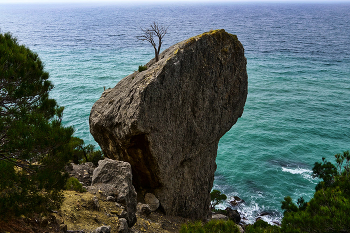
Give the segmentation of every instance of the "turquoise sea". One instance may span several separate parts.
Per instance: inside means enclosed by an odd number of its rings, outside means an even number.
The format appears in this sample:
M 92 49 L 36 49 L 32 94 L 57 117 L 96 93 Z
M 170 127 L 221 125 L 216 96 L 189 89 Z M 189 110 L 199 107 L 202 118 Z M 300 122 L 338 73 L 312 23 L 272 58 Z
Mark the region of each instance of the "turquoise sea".
M 227 195 L 230 201 L 236 195 L 246 201 L 237 207 L 247 222 L 252 222 L 262 213 L 269 213 L 262 218 L 270 222 L 281 220 L 282 212 L 280 208 L 283 197 L 289 195 L 295 200 L 302 195 L 307 201 L 312 197 L 317 180 L 312 178 L 312 166 L 324 157 L 333 162 L 333 155 L 350 149 L 350 3 L 326 4 L 275 4 L 271 3 L 227 4 L 133 5 L 0 5 L 0 32 L 11 32 L 21 42 L 40 55 L 55 87 L 51 94 L 64 108 L 64 124 L 75 126 L 75 135 L 84 139 L 87 144 L 96 144 L 89 132 L 88 118 L 92 106 L 102 93 L 104 88 L 114 87 L 120 80 L 154 57 L 153 48 L 148 44 L 137 40 L 136 36 L 140 34 L 140 27 L 147 27 L 154 21 L 169 26 L 168 33 L 164 39 L 163 50 L 175 43 L 209 30 L 222 28 L 238 37 L 245 49 L 249 82 L 248 96 L 243 115 L 228 133 L 220 140 L 217 159 L 218 168 L 215 177 L 214 187 Z M 230 205 L 224 202 L 220 208 Z

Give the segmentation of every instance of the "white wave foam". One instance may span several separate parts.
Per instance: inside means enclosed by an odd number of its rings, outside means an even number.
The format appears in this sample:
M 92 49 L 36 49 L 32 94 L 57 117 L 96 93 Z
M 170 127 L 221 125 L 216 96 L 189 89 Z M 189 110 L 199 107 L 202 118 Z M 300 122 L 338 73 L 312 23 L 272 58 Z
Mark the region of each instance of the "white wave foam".
M 250 205 L 246 205 L 246 203 L 244 203 L 238 207 L 237 211 L 241 214 L 242 220 L 240 220 L 246 224 L 253 224 L 256 220 L 258 217 L 263 219 L 266 222 L 272 225 L 279 225 L 281 222 L 282 218 L 281 214 L 280 216 L 276 210 L 275 213 L 268 214 L 270 215 L 260 216 L 261 215 L 259 214 L 266 210 L 264 206 L 259 206 L 255 201 L 251 201 Z
M 312 173 L 312 171 L 307 169 L 303 169 L 298 167 L 299 168 L 288 168 L 282 167 L 282 170 L 283 172 L 287 172 L 293 174 L 299 174 L 308 173 Z
M 285 172 L 287 172 L 293 174 L 299 174 L 305 179 L 311 181 L 309 182 L 314 182 L 315 178 L 313 177 L 312 176 L 312 170 L 299 168 L 300 167 L 296 168 L 288 168 L 282 167 L 282 171 Z

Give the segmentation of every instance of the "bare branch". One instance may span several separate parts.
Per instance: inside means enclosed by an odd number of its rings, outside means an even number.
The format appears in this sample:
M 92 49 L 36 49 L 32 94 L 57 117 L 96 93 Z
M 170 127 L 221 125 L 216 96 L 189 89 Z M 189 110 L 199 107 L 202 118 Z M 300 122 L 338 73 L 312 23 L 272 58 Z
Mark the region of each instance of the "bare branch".
M 150 28 L 146 29 L 141 28 L 141 30 L 143 33 L 142 35 L 138 36 L 137 37 L 138 40 L 144 41 L 148 41 L 153 47 L 155 51 L 155 56 L 156 62 L 159 61 L 159 54 L 161 46 L 163 41 L 162 40 L 167 33 L 167 31 L 168 27 L 160 26 L 158 23 L 154 22 L 150 26 Z M 158 39 L 158 47 L 154 39 L 154 37 L 157 37 Z

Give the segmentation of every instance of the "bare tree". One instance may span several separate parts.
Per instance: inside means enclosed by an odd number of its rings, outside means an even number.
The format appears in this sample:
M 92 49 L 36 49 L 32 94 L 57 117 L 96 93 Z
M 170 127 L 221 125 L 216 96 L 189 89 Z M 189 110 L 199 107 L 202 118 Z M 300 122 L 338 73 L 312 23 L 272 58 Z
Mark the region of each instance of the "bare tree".
M 150 25 L 150 28 L 146 29 L 141 28 L 141 30 L 143 33 L 142 35 L 138 36 L 137 37 L 138 40 L 144 41 L 148 41 L 153 47 L 155 51 L 155 58 L 157 63 L 159 60 L 159 54 L 161 46 L 163 41 L 162 40 L 166 34 L 167 32 L 168 27 L 165 27 L 155 22 L 152 22 L 154 23 Z M 155 37 L 159 38 L 158 39 L 158 47 L 155 41 Z

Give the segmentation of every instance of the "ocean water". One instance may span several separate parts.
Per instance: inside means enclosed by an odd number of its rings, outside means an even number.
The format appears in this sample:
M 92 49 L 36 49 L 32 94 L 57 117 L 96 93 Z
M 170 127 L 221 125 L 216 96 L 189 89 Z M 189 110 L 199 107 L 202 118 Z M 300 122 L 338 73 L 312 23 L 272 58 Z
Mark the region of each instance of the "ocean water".
M 287 194 L 295 200 L 302 195 L 307 201 L 313 196 L 316 179 L 312 178 L 312 165 L 323 157 L 333 162 L 333 155 L 350 149 L 350 3 L 334 4 L 227 4 L 131 5 L 0 5 L 0 28 L 2 32 L 11 32 L 20 42 L 39 54 L 55 86 L 50 95 L 64 108 L 64 124 L 75 126 L 75 135 L 82 138 L 87 143 L 96 144 L 89 132 L 88 118 L 92 106 L 102 93 L 104 88 L 114 87 L 120 80 L 154 57 L 153 49 L 149 44 L 137 40 L 136 36 L 140 34 L 140 27 L 146 27 L 154 21 L 169 26 L 168 33 L 164 39 L 163 50 L 175 43 L 209 30 L 222 28 L 238 37 L 245 49 L 249 81 L 248 96 L 243 115 L 233 127 L 222 138 L 219 144 L 214 186 L 228 196 L 228 202 L 236 195 L 246 201 L 236 207 L 243 216 L 245 222 L 253 222 L 262 212 L 269 213 L 262 218 L 271 223 L 280 221 L 282 216 L 281 202 Z M 223 208 L 230 205 L 227 201 L 218 207 Z

